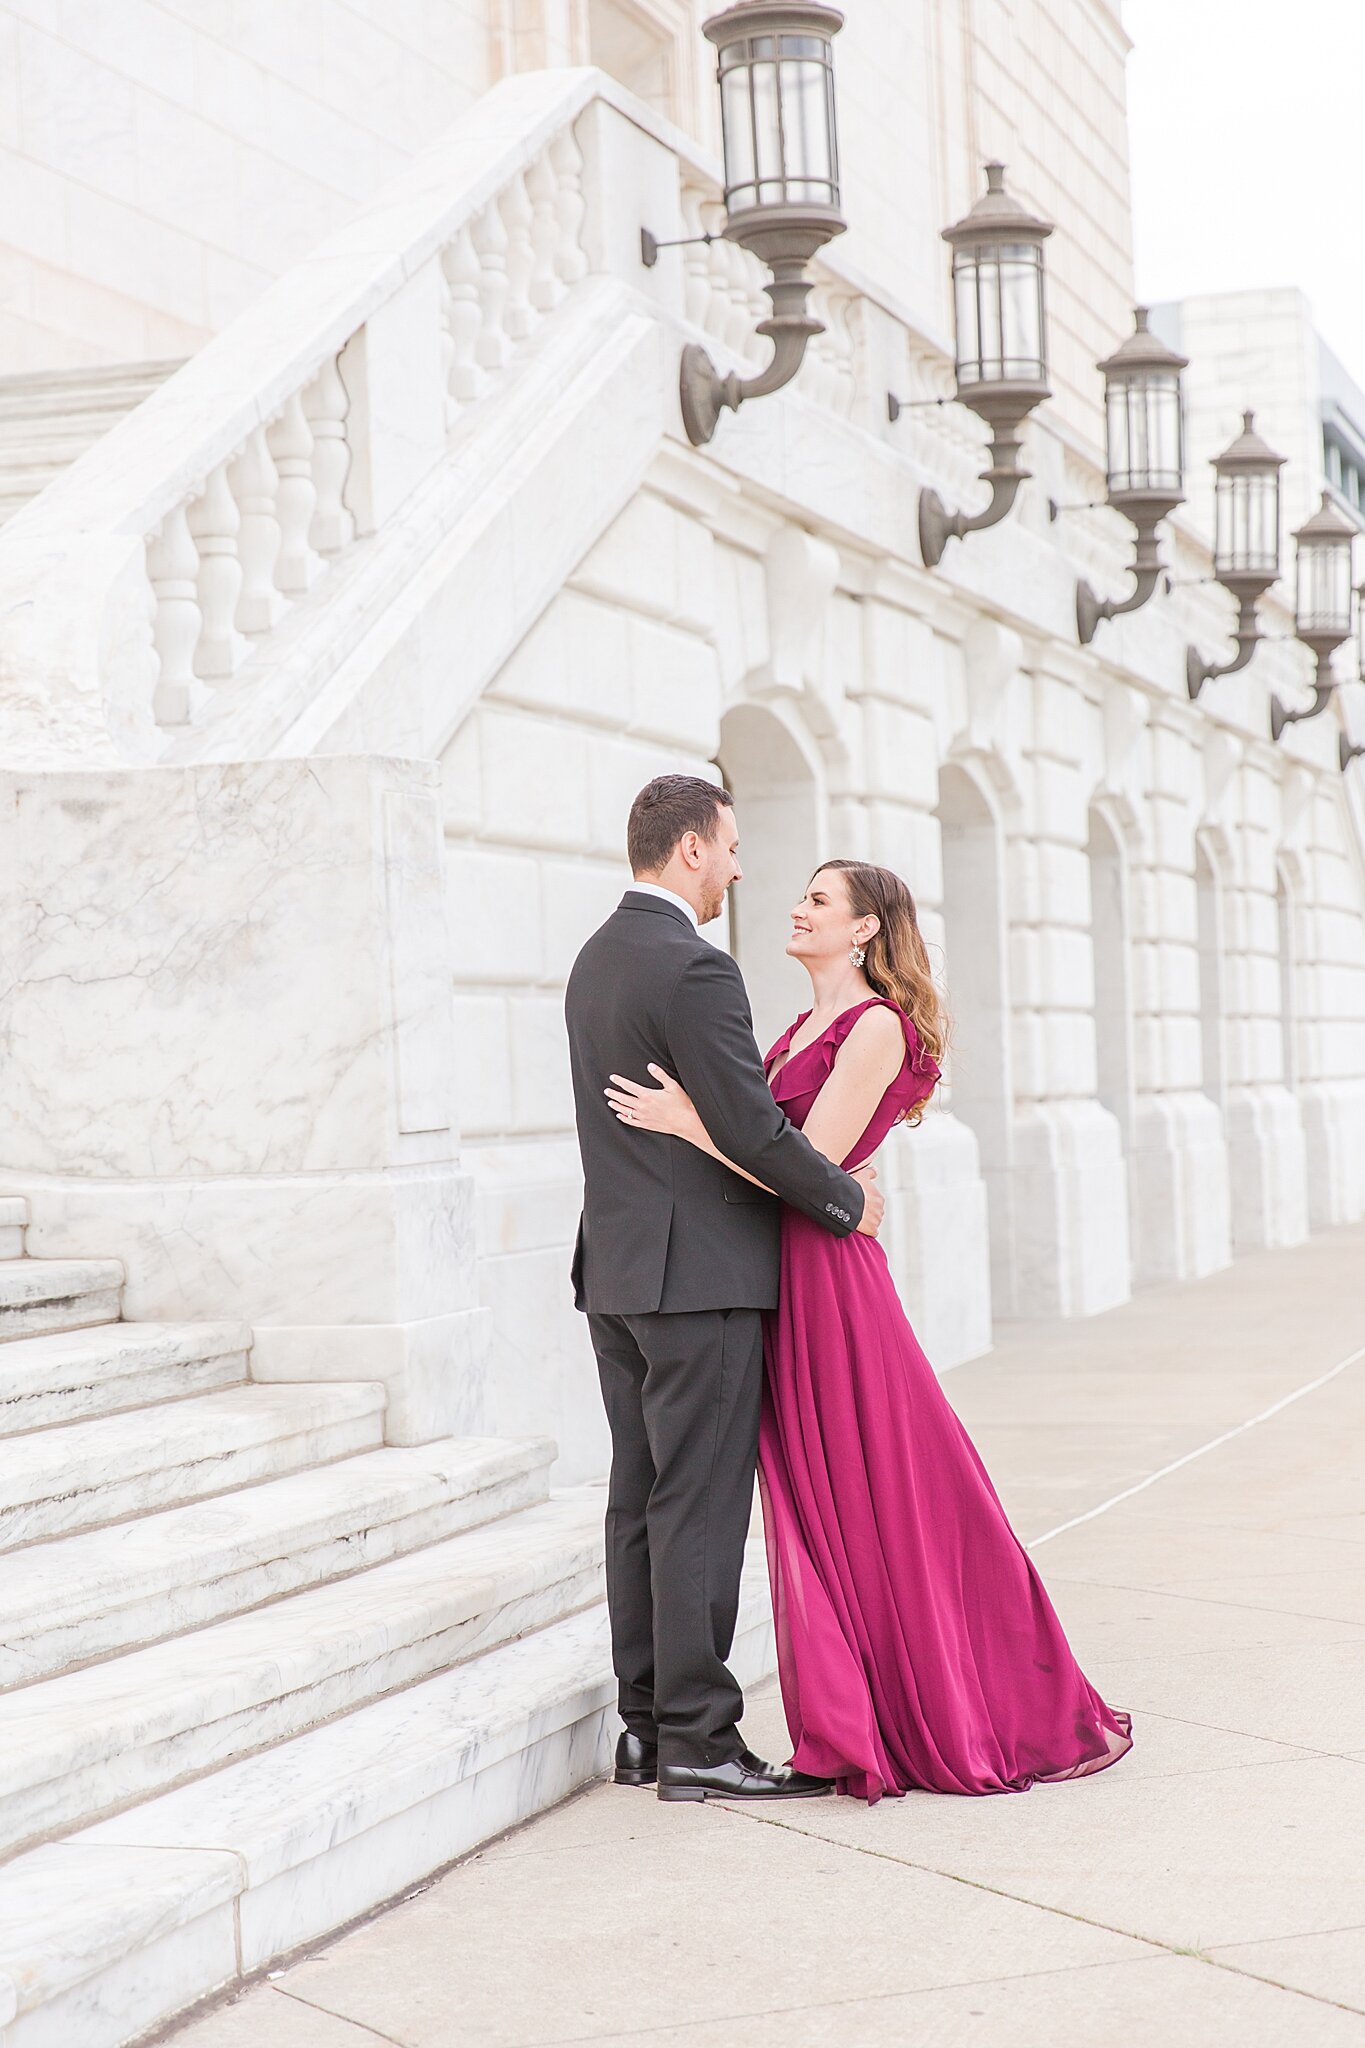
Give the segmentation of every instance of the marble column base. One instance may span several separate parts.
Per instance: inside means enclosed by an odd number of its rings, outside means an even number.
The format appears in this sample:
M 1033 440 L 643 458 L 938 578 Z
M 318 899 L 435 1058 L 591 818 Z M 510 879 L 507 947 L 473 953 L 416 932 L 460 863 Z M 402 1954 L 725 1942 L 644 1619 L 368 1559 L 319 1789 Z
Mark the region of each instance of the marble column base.
M 1227 1105 L 1226 1122 L 1232 1197 L 1232 1236 L 1235 1251 L 1291 1246 L 1305 1240 L 1309 1230 L 1305 1132 L 1297 1100 L 1282 1084 L 1232 1089 Z
M 1128 1300 L 1131 1288 L 1127 1173 L 1116 1119 L 1094 1099 L 1038 1103 L 1014 1121 L 1011 1184 L 1014 1248 L 1010 1313 L 1027 1318 L 1090 1315 Z
M 977 1142 L 970 1130 L 950 1114 L 929 1111 L 920 1127 L 894 1129 L 875 1162 L 889 1205 L 882 1238 L 898 1291 L 926 1356 L 939 1372 L 982 1354 L 991 1347 L 990 1243 L 985 1184 L 979 1174 Z
M 1129 1159 L 1134 1284 L 1142 1286 L 1198 1278 L 1227 1266 L 1232 1260 L 1229 1165 L 1221 1114 L 1214 1102 L 1199 1090 L 1140 1098 L 1134 1121 L 1134 1142 Z
M 1358 1220 L 1365 1215 L 1365 1081 L 1345 1080 L 1305 1085 L 1297 1091 L 1304 1131 L 1309 1221 L 1312 1230 L 1322 1230 Z

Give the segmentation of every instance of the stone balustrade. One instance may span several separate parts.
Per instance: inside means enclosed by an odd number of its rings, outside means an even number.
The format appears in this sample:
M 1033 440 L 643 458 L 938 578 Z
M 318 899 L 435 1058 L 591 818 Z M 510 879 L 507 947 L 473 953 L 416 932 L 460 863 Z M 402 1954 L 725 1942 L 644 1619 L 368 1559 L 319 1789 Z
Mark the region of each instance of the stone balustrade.
M 356 520 L 346 498 L 353 457 L 346 354 L 363 330 L 344 349 L 326 357 L 309 379 L 169 511 L 147 540 L 146 571 L 152 594 L 153 708 L 156 725 L 171 730 L 200 722 L 217 691 L 234 689 L 291 610 L 325 580 L 356 537 Z M 440 340 L 446 428 L 453 433 L 467 410 L 487 394 L 524 344 L 588 270 L 583 247 L 582 153 L 567 126 L 490 198 L 475 207 L 440 251 Z

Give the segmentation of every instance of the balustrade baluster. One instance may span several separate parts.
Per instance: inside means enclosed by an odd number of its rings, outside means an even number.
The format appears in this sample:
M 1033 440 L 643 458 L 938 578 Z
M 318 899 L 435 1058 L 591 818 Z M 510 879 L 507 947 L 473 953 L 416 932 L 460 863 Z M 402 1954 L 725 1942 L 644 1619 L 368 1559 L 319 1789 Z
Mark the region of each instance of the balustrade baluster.
M 242 584 L 235 617 L 237 628 L 248 634 L 260 634 L 271 629 L 285 610 L 285 601 L 273 581 L 281 537 L 275 506 L 278 475 L 267 446 L 264 428 L 256 428 L 241 453 L 228 467 L 228 481 L 240 515 L 237 552 L 242 572 Z
M 317 502 L 309 531 L 310 545 L 322 555 L 336 554 L 354 537 L 354 518 L 344 502 L 344 488 L 352 460 L 346 424 L 350 402 L 335 358 L 328 359 L 303 395 L 303 411 L 313 438 L 312 473 Z
M 716 200 L 705 200 L 701 207 L 700 216 L 704 231 L 718 238 L 701 251 L 705 262 L 708 287 L 708 301 L 703 323 L 711 333 L 728 343 L 731 335 L 734 311 L 730 287 L 729 247 L 720 239 L 726 219 L 724 205 Z
M 482 318 L 479 289 L 481 268 L 468 225 L 464 227 L 442 253 L 442 269 L 448 290 L 447 315 L 452 351 L 448 377 L 447 424 L 451 423 L 460 408 L 478 396 L 484 374 L 477 361 L 477 347 Z
M 299 394 L 295 395 L 267 431 L 267 445 L 279 472 L 276 507 L 281 539 L 275 577 L 278 588 L 290 596 L 303 596 L 317 583 L 325 568 L 308 539 L 318 499 L 312 472 L 314 440 Z
M 708 246 L 694 244 L 683 249 L 684 285 L 684 307 L 687 320 L 706 329 L 712 293 Z M 684 186 L 681 197 L 684 237 L 699 237 L 708 231 L 704 215 L 705 194 L 696 186 Z
M 187 522 L 187 507 L 182 504 L 169 513 L 146 547 L 147 570 L 155 607 L 153 638 L 160 665 L 153 700 L 154 716 L 159 725 L 170 727 L 190 724 L 205 695 L 195 675 L 195 658 L 202 622 L 197 586 L 199 555 Z
M 566 286 L 571 286 L 587 274 L 587 258 L 581 247 L 581 233 L 586 207 L 582 191 L 583 156 L 572 130 L 567 127 L 556 136 L 549 149 L 549 159 L 557 180 L 556 208 L 560 227 L 560 237 L 555 262 L 557 273 Z
M 829 295 L 822 286 L 817 285 L 811 295 L 810 304 L 813 316 L 826 324 L 827 333 L 811 338 L 797 381 L 815 402 L 825 404 L 832 400 L 834 379 L 830 362 L 828 324 L 830 317 Z
M 506 265 L 507 235 L 498 206 L 494 201 L 474 221 L 471 231 L 473 244 L 479 259 L 479 292 L 481 324 L 476 347 L 477 361 L 491 372 L 501 371 L 508 359 L 508 341 L 505 324 L 505 311 L 508 289 Z
M 537 316 L 529 293 L 536 260 L 530 232 L 534 211 L 523 175 L 519 173 L 500 197 L 498 208 L 508 237 L 506 256 L 508 292 L 505 314 L 505 329 L 512 340 L 526 339 L 536 324 Z
M 248 645 L 235 623 L 243 579 L 237 549 L 240 515 L 227 476 L 227 464 L 221 464 L 209 475 L 202 494 L 190 508 L 187 524 L 198 551 L 197 593 L 202 625 L 195 656 L 195 672 L 206 681 L 227 681 L 235 674 Z
M 724 332 L 732 348 L 746 357 L 753 357 L 763 346 L 754 339 L 754 313 L 745 252 L 736 243 L 722 240 L 713 245 L 712 253 L 719 257 L 729 305 Z
M 855 329 L 857 302 L 843 295 L 835 304 L 832 328 L 837 379 L 834 404 L 845 417 L 851 417 L 855 406 L 857 391 L 856 361 L 859 343 Z
M 526 177 L 526 189 L 532 203 L 533 214 L 530 231 L 535 263 L 530 289 L 531 304 L 541 313 L 552 310 L 562 297 L 564 289 L 556 273 L 555 262 L 560 230 L 556 204 L 557 180 L 548 153 L 542 153 L 529 168 Z

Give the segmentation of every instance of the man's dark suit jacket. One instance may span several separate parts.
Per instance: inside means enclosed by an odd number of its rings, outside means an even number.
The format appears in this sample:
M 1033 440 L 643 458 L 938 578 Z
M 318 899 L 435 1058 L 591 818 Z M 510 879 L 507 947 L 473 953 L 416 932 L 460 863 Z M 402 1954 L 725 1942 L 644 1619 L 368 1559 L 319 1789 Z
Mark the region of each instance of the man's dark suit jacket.
M 655 1062 L 683 1084 L 717 1148 L 837 1236 L 855 1229 L 865 1204 L 862 1186 L 815 1150 L 775 1104 L 764 1076 L 742 976 L 733 959 L 697 934 L 683 909 L 651 895 L 627 891 L 620 906 L 582 948 L 569 978 L 565 1004 L 586 1196 L 573 1267 L 576 1305 L 589 1313 L 626 1315 L 777 1306 L 779 1272 L 779 1204 L 774 1198 L 682 1139 L 620 1124 L 602 1092 L 613 1072 L 649 1085 L 648 1063 Z

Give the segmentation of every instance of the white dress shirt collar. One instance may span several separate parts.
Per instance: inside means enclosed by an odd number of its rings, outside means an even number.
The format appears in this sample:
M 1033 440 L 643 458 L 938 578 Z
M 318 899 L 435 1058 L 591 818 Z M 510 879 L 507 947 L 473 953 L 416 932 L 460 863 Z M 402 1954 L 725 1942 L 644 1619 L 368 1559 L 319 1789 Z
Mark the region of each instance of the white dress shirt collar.
M 690 921 L 694 929 L 699 932 L 699 918 L 693 906 L 678 894 L 664 887 L 634 878 L 629 886 L 634 892 L 651 895 L 683 910 Z

